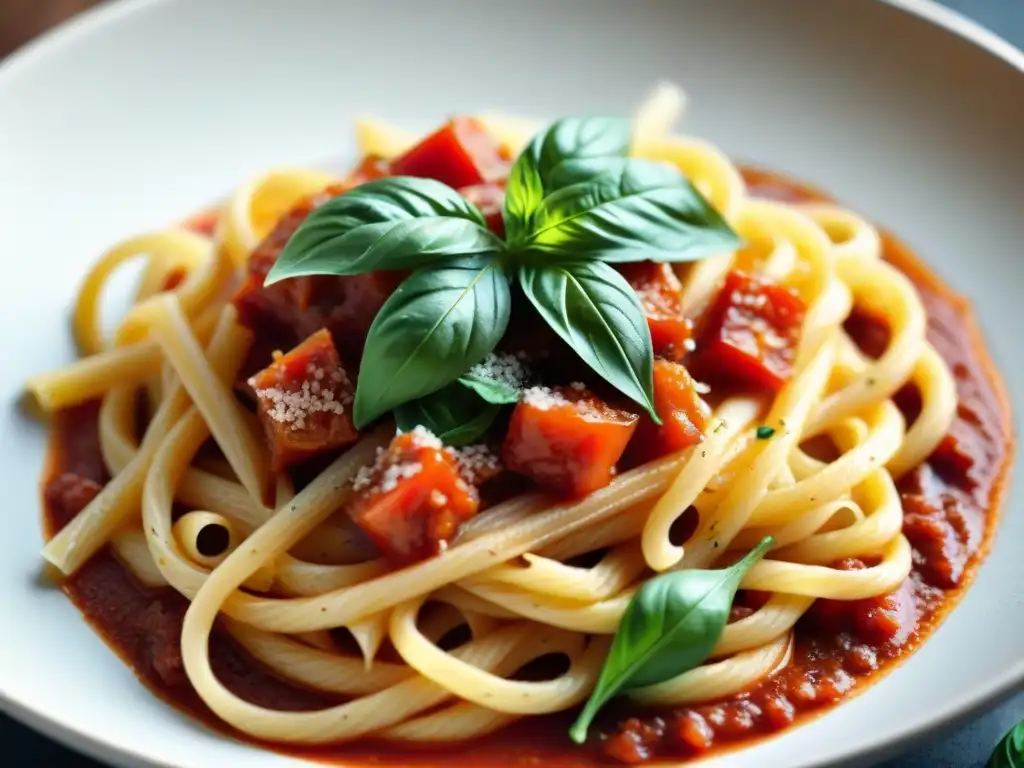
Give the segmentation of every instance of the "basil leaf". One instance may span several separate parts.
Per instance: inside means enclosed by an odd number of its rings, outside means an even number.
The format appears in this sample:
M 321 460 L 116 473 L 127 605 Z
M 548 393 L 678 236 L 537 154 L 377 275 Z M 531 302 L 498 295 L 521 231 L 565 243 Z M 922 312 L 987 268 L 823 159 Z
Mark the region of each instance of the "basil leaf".
M 719 570 L 687 570 L 665 573 L 648 580 L 636 593 L 624 613 L 594 690 L 569 732 L 574 742 L 584 743 L 592 719 L 603 705 L 618 693 L 667 681 L 696 667 L 708 657 L 725 628 L 733 600 L 742 578 L 752 565 L 762 557 L 774 541 L 767 537 L 744 558 L 728 568 Z
M 598 259 L 609 262 L 641 261 L 680 262 L 692 261 L 736 248 L 742 242 L 714 207 L 674 168 L 643 159 L 606 159 L 598 165 L 593 161 L 575 161 L 561 167 L 560 180 L 570 183 L 547 196 L 533 213 L 530 234 L 525 243 L 526 248 L 564 259 Z
M 420 425 L 428 429 L 446 445 L 455 447 L 475 443 L 488 430 L 502 407 L 466 393 L 462 384 L 450 384 L 442 389 L 417 400 L 399 406 L 393 410 L 397 426 L 404 431 L 410 431 Z
M 1001 740 L 993 752 L 985 768 L 1024 768 L 1024 721 L 1021 721 L 1008 732 Z
M 543 183 L 532 156 L 527 151 L 520 155 L 511 169 L 507 183 L 502 213 L 507 241 L 514 247 L 524 241 L 528 235 L 530 216 L 540 206 L 544 195 Z
M 518 158 L 512 169 L 507 185 L 503 217 L 508 241 L 514 245 L 519 244 L 529 233 L 531 216 L 540 205 L 545 195 L 564 184 L 559 178 L 559 169 L 567 161 L 624 157 L 628 151 L 630 138 L 630 125 L 627 119 L 610 117 L 572 117 L 559 120 L 533 138 Z
M 619 390 L 645 408 L 657 424 L 661 424 L 653 405 L 653 347 L 646 317 L 635 292 L 621 275 L 606 263 L 582 262 L 521 267 L 519 275 L 524 292 L 545 320 L 580 356 L 588 365 Z
M 461 377 L 459 381 L 463 386 L 472 390 L 482 399 L 487 402 L 499 405 L 504 405 L 518 402 L 520 395 L 519 389 L 502 381 L 469 373 Z
M 380 269 L 407 269 L 432 265 L 457 256 L 475 255 L 500 250 L 503 246 L 500 240 L 488 231 L 482 213 L 458 192 L 437 181 L 410 177 L 390 177 L 366 183 L 328 201 L 312 211 L 289 240 L 265 280 L 265 286 L 287 278 L 314 275 L 353 275 Z
M 510 291 L 507 278 L 495 257 L 478 256 L 460 260 L 450 265 L 420 269 L 403 282 L 382 307 L 368 333 L 358 378 L 353 413 L 356 426 L 360 428 L 399 405 L 432 393 L 452 382 L 492 351 L 505 333 L 510 313 Z

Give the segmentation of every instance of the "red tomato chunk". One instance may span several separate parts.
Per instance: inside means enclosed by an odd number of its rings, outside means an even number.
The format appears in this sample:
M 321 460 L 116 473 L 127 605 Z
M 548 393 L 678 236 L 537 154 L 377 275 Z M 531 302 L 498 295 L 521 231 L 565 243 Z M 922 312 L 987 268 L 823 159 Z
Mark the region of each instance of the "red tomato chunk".
M 619 269 L 636 293 L 644 310 L 652 338 L 654 353 L 678 363 L 693 346 L 691 321 L 681 314 L 682 286 L 671 265 L 651 262 L 639 262 L 621 265 Z
M 640 463 L 683 450 L 701 441 L 710 410 L 695 391 L 695 382 L 683 365 L 663 359 L 655 359 L 653 376 L 655 409 L 662 421 L 662 425 L 657 426 L 648 414 L 641 416 L 639 426 L 630 446 L 630 456 Z
M 330 334 L 327 330 L 321 330 L 248 380 L 257 397 L 259 417 L 264 427 L 272 454 L 272 469 L 277 471 L 309 457 L 349 444 L 359 436 L 351 420 L 350 407 L 354 391 L 352 382 L 341 364 Z
M 345 185 L 351 189 L 364 183 L 391 176 L 390 164 L 384 159 L 374 155 L 366 155 L 350 173 Z
M 479 498 L 475 489 L 462 479 L 456 455 L 443 447 L 440 441 L 428 432 L 418 428 L 410 432 L 397 435 L 386 450 L 382 451 L 373 467 L 367 468 L 358 475 L 354 485 L 359 494 L 346 510 L 350 517 L 369 537 L 393 564 L 403 565 L 435 555 L 445 550 L 457 533 L 460 525 L 475 515 L 479 508 Z
M 505 232 L 502 212 L 505 194 L 504 183 L 490 183 L 466 187 L 459 190 L 461 194 L 480 209 L 484 216 L 488 229 L 500 237 L 504 237 Z
M 529 477 L 542 486 L 565 497 L 580 497 L 606 486 L 614 476 L 615 468 L 637 426 L 638 415 L 611 407 L 583 388 L 570 386 L 552 389 L 538 388 L 527 390 L 513 412 L 502 450 L 502 460 L 506 467 Z
M 749 388 L 777 392 L 792 375 L 805 307 L 803 301 L 791 290 L 763 279 L 735 270 L 729 273 L 719 294 L 699 324 L 696 350 L 689 366 L 695 376 L 706 381 L 726 381 Z
M 391 163 L 392 174 L 434 179 L 456 189 L 504 179 L 508 174 L 509 162 L 502 154 L 498 143 L 479 122 L 472 118 L 458 116 Z

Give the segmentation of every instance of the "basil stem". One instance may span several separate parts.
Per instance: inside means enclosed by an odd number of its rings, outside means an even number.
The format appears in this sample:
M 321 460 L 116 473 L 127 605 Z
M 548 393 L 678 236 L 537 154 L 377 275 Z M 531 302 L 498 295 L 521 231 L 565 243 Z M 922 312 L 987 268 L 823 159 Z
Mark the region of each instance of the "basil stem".
M 636 593 L 624 613 L 595 688 L 569 733 L 575 743 L 583 743 L 594 716 L 613 696 L 634 689 L 665 682 L 700 665 L 710 654 L 725 628 L 735 594 L 744 575 L 771 547 L 773 540 L 770 536 L 764 538 L 748 555 L 730 567 L 719 570 L 686 570 L 664 573 L 645 582 Z

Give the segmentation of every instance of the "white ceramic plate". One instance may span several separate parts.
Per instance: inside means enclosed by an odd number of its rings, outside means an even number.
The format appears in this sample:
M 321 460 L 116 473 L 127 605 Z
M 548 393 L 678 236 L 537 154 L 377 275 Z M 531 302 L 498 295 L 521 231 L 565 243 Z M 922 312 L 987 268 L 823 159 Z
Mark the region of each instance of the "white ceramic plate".
M 101 249 L 128 233 L 174 220 L 268 166 L 343 157 L 352 153 L 349 120 L 367 112 L 425 129 L 450 112 L 494 108 L 544 117 L 592 110 L 628 112 L 655 81 L 667 77 L 684 85 L 692 99 L 686 128 L 719 144 L 731 154 L 811 180 L 900 234 L 959 290 L 975 300 L 990 346 L 1019 408 L 1024 401 L 1024 366 L 1019 345 L 1024 229 L 1020 194 L 1024 177 L 1024 55 L 931 3 L 908 3 L 917 15 L 871 0 L 757 0 L 600 2 L 532 0 L 480 3 L 463 0 L 292 0 L 141 0 L 102 8 L 45 37 L 0 66 L 0 338 L 4 363 L 0 370 L 0 471 L 6 500 L 0 544 L 0 704 L 9 712 L 55 737 L 112 762 L 197 768 L 244 763 L 254 768 L 300 764 L 220 737 L 193 723 L 152 697 L 89 629 L 66 598 L 40 581 L 37 480 L 44 451 L 44 430 L 19 414 L 15 403 L 24 377 L 71 359 L 66 310 L 82 271 Z M 1024 681 L 1024 496 L 1011 493 L 995 548 L 964 602 L 910 662 L 863 695 L 810 724 L 719 761 L 723 766 L 812 766 L 848 759 L 866 762 L 992 702 Z

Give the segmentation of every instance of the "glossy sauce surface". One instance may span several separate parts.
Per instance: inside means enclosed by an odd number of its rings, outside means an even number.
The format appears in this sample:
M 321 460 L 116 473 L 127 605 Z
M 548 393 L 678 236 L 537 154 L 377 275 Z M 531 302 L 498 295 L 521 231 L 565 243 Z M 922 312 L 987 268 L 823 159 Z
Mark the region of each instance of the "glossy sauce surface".
M 908 655 L 925 639 L 961 595 L 992 536 L 1010 451 L 1009 408 L 966 303 L 938 281 L 903 245 L 886 235 L 883 255 L 914 281 L 926 306 L 929 339 L 954 371 L 959 397 L 958 417 L 950 434 L 930 460 L 901 481 L 906 534 L 914 547 L 914 571 L 906 583 L 889 598 L 842 605 L 817 604 L 797 625 L 797 645 L 791 666 L 751 690 L 722 702 L 655 713 L 610 708 L 597 724 L 603 736 L 581 750 L 565 736 L 573 714 L 530 719 L 471 744 L 437 749 L 420 749 L 369 742 L 310 750 L 273 746 L 294 755 L 343 765 L 500 766 L 549 763 L 561 766 L 584 766 L 619 761 L 640 762 L 653 757 L 681 758 L 740 743 L 786 727 L 856 693 Z M 146 589 L 105 549 L 65 584 L 65 591 L 108 643 L 155 693 L 220 730 L 224 730 L 191 689 L 180 665 L 180 625 L 188 602 L 173 589 Z M 109 478 L 100 458 L 97 424 L 98 406 L 94 403 L 57 414 L 53 423 L 51 453 L 44 479 L 45 529 L 47 538 L 73 518 Z M 233 692 L 258 705 L 287 710 L 315 709 L 339 702 L 330 696 L 298 688 L 265 671 L 234 644 L 224 631 L 216 630 L 210 648 L 215 673 Z M 753 194 L 792 201 L 827 199 L 821 194 L 772 174 L 745 170 Z M 846 327 L 868 352 L 885 343 L 886 329 L 869 317 L 855 316 Z M 742 592 L 732 615 L 738 619 L 758 605 L 761 596 Z M 896 398 L 910 419 L 914 416 L 916 393 L 908 390 Z M 837 567 L 860 568 L 860 561 L 845 561 Z

